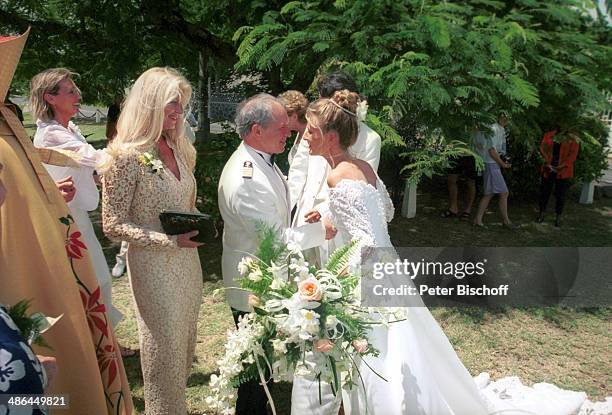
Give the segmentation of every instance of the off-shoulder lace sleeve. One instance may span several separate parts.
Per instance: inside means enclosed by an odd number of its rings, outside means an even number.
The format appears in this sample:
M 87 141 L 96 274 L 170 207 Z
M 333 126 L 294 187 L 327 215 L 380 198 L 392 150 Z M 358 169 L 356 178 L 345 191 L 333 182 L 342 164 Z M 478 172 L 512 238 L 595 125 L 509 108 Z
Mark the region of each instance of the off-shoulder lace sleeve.
M 118 241 L 126 241 L 132 244 L 141 246 L 177 247 L 176 237 L 142 227 L 130 221 L 130 210 L 134 208 L 134 197 L 139 177 L 139 163 L 135 152 L 117 158 L 110 169 L 103 176 L 102 216 L 104 233 L 110 239 Z
M 359 240 L 362 245 L 369 246 L 374 246 L 374 234 L 371 221 L 366 207 L 361 200 L 364 196 L 362 185 L 355 181 L 343 180 L 334 188 L 330 188 L 329 208 L 332 215 L 334 224 L 350 236 L 350 240 Z
M 387 222 L 391 222 L 394 217 L 395 209 L 394 211 L 394 206 L 387 189 L 383 181 L 378 177 L 377 187 L 381 196 L 382 201 Z

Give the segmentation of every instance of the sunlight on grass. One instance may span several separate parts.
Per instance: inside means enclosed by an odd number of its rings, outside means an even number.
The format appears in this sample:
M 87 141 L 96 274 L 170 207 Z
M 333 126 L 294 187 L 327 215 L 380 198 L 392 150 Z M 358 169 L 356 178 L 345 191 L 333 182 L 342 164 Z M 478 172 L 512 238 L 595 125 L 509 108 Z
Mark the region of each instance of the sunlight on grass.
M 511 375 L 518 376 L 527 384 L 545 381 L 569 389 L 586 391 L 591 399 L 602 399 L 610 394 L 609 386 L 612 381 L 612 370 L 609 353 L 612 336 L 609 329 L 612 316 L 612 309 L 600 309 L 591 311 L 550 308 L 544 308 L 499 310 L 442 308 L 433 309 L 432 313 L 441 325 L 462 360 L 472 375 L 487 371 L 494 379 Z M 187 400 L 191 414 L 208 414 L 205 403 L 210 375 L 216 371 L 216 361 L 224 354 L 225 332 L 234 327 L 229 308 L 221 298 L 212 298 L 212 291 L 222 286 L 221 282 L 205 282 L 199 321 L 196 357 L 191 375 L 188 381 Z M 130 289 L 126 276 L 113 282 L 113 295 L 117 306 L 126 316 L 116 330 L 121 344 L 137 347 L 138 339 Z M 136 408 L 140 413 L 144 410 L 142 384 L 138 358 L 128 358 L 125 362 Z M 280 414 L 289 414 L 291 387 L 286 385 L 275 385 L 274 396 Z
M 611 394 L 612 374 L 612 308 L 588 309 L 566 309 L 558 307 L 546 307 L 525 309 L 445 308 L 432 308 L 432 312 L 472 376 L 487 371 L 494 380 L 505 376 L 518 376 L 526 384 L 541 382 L 553 383 L 562 388 L 587 392 L 591 400 L 602 400 Z M 433 193 L 420 195 L 420 204 L 427 204 L 431 209 L 419 211 L 415 219 L 396 218 L 390 225 L 393 242 L 400 246 L 608 246 L 611 226 L 612 200 L 600 199 L 590 206 L 579 205 L 572 196 L 568 201 L 564 226 L 560 231 L 547 222 L 541 225 L 534 223 L 534 205 L 526 202 L 514 202 L 511 213 L 513 220 L 523 225 L 518 231 L 508 231 L 495 224 L 487 230 L 474 229 L 469 223 L 456 219 L 442 219 L 438 216 L 446 200 Z M 208 414 L 205 403 L 210 375 L 217 370 L 216 362 L 224 353 L 225 333 L 234 327 L 230 311 L 222 296 L 213 297 L 213 291 L 223 286 L 219 280 L 221 241 L 212 239 L 199 250 L 204 272 L 204 285 L 198 330 L 195 361 L 188 381 L 187 400 L 190 414 Z M 120 343 L 136 349 L 139 345 L 133 302 L 128 280 L 125 276 L 113 282 L 114 302 L 126 317 L 116 329 Z M 137 414 L 144 411 L 142 379 L 138 357 L 124 360 Z M 272 392 L 279 415 L 290 413 L 291 384 L 273 385 Z M 111 267 L 119 244 L 109 241 L 100 234 L 99 212 L 93 212 L 92 218 Z M 497 215 L 491 211 L 485 221 L 496 223 Z

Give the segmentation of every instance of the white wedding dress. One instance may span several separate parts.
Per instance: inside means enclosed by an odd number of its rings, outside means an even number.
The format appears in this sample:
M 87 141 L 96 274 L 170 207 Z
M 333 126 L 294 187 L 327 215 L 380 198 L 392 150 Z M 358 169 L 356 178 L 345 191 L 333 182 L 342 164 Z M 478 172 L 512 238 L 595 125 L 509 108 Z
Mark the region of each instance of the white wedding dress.
M 360 362 L 359 368 L 364 384 L 343 393 L 344 410 L 346 415 L 472 415 L 576 415 L 608 414 L 611 402 L 603 403 L 600 410 L 590 412 L 584 408 L 580 411 L 587 397 L 584 392 L 565 391 L 549 384 L 538 384 L 531 387 L 525 386 L 514 376 L 491 383 L 486 373 L 474 379 L 463 365 L 441 328 L 420 299 L 416 297 L 414 307 L 404 308 L 406 320 L 385 326 L 375 326 L 369 340 L 380 352 L 379 357 L 365 357 L 367 364 Z M 344 179 L 334 188 L 330 189 L 330 208 L 333 222 L 346 240 L 359 240 L 363 246 L 380 247 L 392 247 L 386 223 L 393 218 L 393 206 L 383 182 L 378 178 L 376 187 L 361 181 Z M 295 377 L 292 398 L 292 415 L 336 415 L 341 401 L 333 396 L 328 385 L 321 386 L 321 400 L 319 400 L 319 386 L 316 380 Z M 368 365 L 387 380 L 383 380 L 370 369 Z

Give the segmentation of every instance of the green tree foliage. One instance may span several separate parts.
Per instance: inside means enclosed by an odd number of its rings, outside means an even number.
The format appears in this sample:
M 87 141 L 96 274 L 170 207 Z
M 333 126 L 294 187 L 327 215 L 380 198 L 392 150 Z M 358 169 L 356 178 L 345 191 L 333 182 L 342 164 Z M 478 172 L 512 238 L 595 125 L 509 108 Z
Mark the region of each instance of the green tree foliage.
M 417 175 L 438 173 L 446 164 L 444 155 L 457 154 L 456 139 L 467 143 L 475 126 L 490 124 L 502 113 L 510 117 L 513 146 L 529 160 L 538 163 L 537 150 L 543 131 L 559 122 L 566 128 L 579 128 L 607 105 L 603 91 L 610 90 L 612 50 L 609 46 L 610 28 L 603 19 L 595 20 L 588 14 L 585 5 L 595 7 L 589 2 L 569 0 L 555 1 L 522 0 L 510 1 L 478 0 L 463 1 L 395 0 L 338 0 L 334 1 L 291 1 L 281 8 L 267 12 L 258 25 L 243 27 L 236 32 L 235 39 L 240 40 L 238 68 L 265 70 L 280 66 L 282 80 L 287 87 L 309 88 L 320 73 L 339 67 L 354 75 L 379 119 L 393 126 L 402 138 L 408 159 L 404 161 Z M 583 145 L 594 146 L 584 130 L 580 130 Z M 600 146 L 591 153 L 602 159 L 605 150 Z M 442 145 L 436 137 L 443 137 Z
M 33 28 L 15 78 L 17 89 L 26 93 L 29 79 L 43 69 L 62 66 L 70 68 L 81 75 L 78 81 L 86 102 L 109 103 L 117 92 L 129 85 L 145 70 L 153 66 L 172 66 L 181 70 L 194 85 L 202 90 L 206 88 L 206 80 L 209 75 L 221 77 L 231 70 L 236 60 L 236 46 L 232 40 L 233 33 L 241 26 L 259 21 L 268 7 L 280 7 L 280 1 L 240 0 L 209 2 L 201 0 L 142 0 L 132 1 L 98 0 L 0 0 L 0 25 L 4 32 L 22 33 L 29 25 Z

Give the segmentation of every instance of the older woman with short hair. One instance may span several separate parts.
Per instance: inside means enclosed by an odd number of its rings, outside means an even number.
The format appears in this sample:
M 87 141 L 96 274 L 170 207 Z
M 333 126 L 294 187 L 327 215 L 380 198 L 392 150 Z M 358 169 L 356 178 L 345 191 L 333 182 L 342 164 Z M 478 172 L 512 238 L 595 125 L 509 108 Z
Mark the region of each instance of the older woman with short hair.
M 183 112 L 190 100 L 192 89 L 187 80 L 172 68 L 152 68 L 143 73 L 135 82 L 126 100 L 117 124 L 117 135 L 107 149 L 112 158 L 103 171 L 103 229 L 108 238 L 129 242 L 127 267 L 129 279 L 137 309 L 146 415 L 182 415 L 186 414 L 185 390 L 195 348 L 197 321 L 202 292 L 202 273 L 197 248 L 201 244 L 190 239 L 197 231 L 171 236 L 163 232 L 158 214 L 165 210 L 195 212 L 196 184 L 193 172 L 196 159 L 195 149 L 184 134 Z
M 111 295 L 112 279 L 100 244 L 95 234 L 88 212 L 97 209 L 99 202 L 99 193 L 94 177 L 95 169 L 108 158 L 103 150 L 97 150 L 86 141 L 79 129 L 71 120 L 79 110 L 81 99 L 81 94 L 73 79 L 76 74 L 65 68 L 54 68 L 45 70 L 33 77 L 30 84 L 30 102 L 33 116 L 36 120 L 37 130 L 33 142 L 36 147 L 50 149 L 64 153 L 77 163 L 79 167 L 44 165 L 51 177 L 58 183 L 68 180 L 77 189 L 74 197 L 68 204 L 72 215 L 83 236 L 85 248 L 89 252 L 101 291 L 102 297 L 113 327 L 121 320 L 122 314 L 113 306 Z

